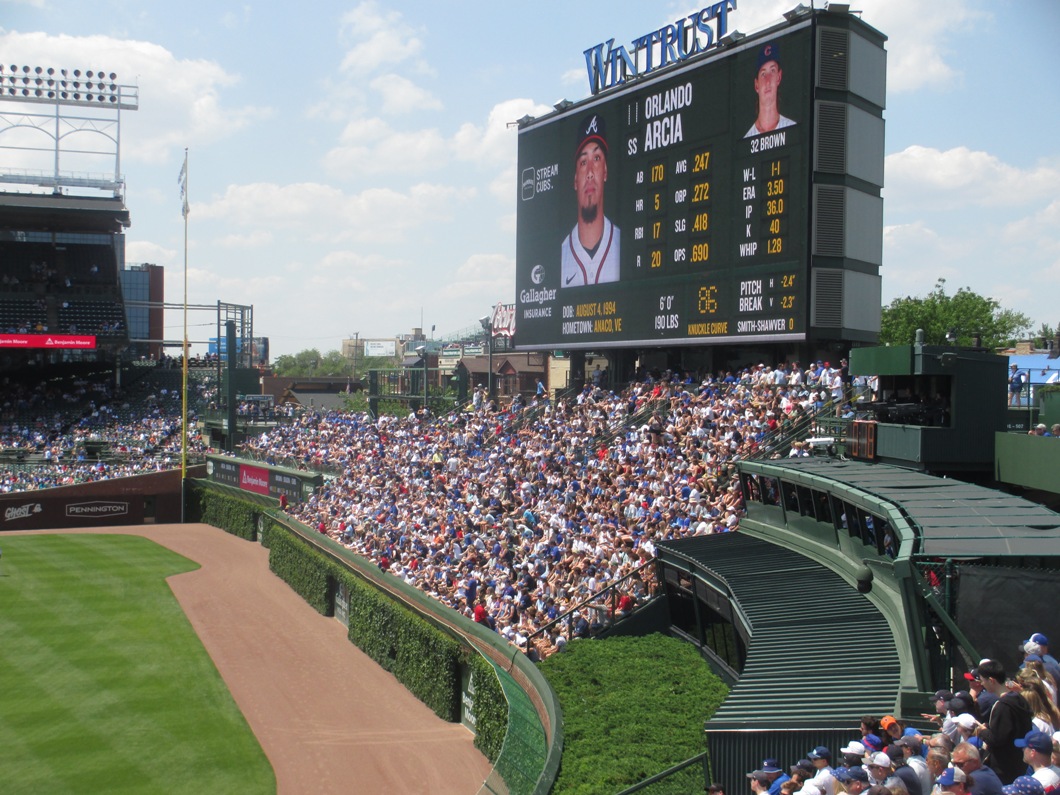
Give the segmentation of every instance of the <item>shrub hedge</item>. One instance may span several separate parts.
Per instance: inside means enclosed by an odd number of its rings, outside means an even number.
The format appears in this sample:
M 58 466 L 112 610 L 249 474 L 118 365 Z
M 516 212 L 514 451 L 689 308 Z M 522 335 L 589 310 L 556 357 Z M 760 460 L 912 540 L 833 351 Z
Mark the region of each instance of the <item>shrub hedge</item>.
M 727 687 L 700 657 L 693 645 L 659 634 L 642 637 L 614 637 L 602 640 L 572 642 L 565 653 L 554 654 L 539 666 L 558 696 L 564 715 L 564 746 L 559 774 L 551 793 L 558 795 L 620 791 L 704 751 L 703 725 L 727 696 Z M 701 778 L 695 791 L 703 791 Z

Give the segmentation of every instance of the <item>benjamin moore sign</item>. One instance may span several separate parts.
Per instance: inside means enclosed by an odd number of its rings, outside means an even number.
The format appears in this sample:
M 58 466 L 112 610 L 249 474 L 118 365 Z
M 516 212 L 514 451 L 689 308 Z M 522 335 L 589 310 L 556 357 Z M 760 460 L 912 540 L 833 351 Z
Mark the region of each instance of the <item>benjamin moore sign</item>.
M 317 473 L 292 471 L 259 464 L 244 463 L 236 459 L 218 456 L 207 456 L 207 474 L 212 481 L 243 490 L 278 498 L 283 494 L 291 502 L 301 501 L 313 492 L 323 481 L 323 477 Z

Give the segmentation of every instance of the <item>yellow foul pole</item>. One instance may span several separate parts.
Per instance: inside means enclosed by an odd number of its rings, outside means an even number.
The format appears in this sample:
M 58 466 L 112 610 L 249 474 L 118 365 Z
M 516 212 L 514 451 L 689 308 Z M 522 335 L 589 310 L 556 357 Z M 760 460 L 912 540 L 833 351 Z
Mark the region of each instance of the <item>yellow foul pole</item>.
M 182 214 L 184 221 L 184 273 L 183 296 L 183 322 L 182 409 L 181 475 L 183 491 L 183 484 L 186 478 L 188 431 L 187 421 L 188 417 L 188 369 L 189 351 L 188 328 L 188 193 L 187 189 L 188 177 L 188 151 L 186 147 L 184 160 L 179 179 L 182 203 Z

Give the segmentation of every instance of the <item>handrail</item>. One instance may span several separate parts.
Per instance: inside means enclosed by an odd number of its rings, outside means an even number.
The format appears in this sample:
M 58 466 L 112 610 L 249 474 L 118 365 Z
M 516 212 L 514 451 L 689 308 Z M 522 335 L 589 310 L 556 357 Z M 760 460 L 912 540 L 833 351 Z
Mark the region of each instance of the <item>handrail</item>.
M 819 410 L 808 412 L 792 425 L 786 427 L 782 424 L 775 430 L 766 434 L 759 444 L 758 451 L 748 460 L 762 460 L 775 453 L 785 454 L 790 451 L 792 441 L 803 440 L 808 432 L 818 433 L 824 428 L 841 431 L 835 435 L 837 442 L 845 442 L 851 421 L 828 414 L 838 404 L 830 397 Z M 853 388 L 845 391 L 838 405 L 845 405 L 854 394 Z
M 704 751 L 667 769 L 649 777 L 636 784 L 621 791 L 618 795 L 632 795 L 666 779 L 676 774 L 697 763 L 702 764 L 708 759 L 708 752 Z
M 646 567 L 654 565 L 656 561 L 652 559 L 642 564 L 619 579 L 594 594 L 579 602 L 562 614 L 526 637 L 528 648 L 532 639 L 539 636 L 571 615 L 578 610 L 592 602 L 597 601 L 607 593 L 611 591 L 611 599 L 610 612 L 613 617 L 617 603 L 615 596 L 617 587 L 642 571 Z

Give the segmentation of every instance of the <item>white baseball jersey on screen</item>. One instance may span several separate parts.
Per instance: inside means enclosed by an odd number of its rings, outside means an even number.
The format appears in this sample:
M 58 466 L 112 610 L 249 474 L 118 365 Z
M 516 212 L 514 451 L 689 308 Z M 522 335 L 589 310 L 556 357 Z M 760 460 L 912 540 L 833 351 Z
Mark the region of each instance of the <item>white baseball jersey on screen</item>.
M 594 256 L 590 256 L 579 241 L 577 225 L 563 241 L 561 249 L 561 262 L 562 268 L 561 287 L 572 287 L 606 283 L 618 281 L 620 276 L 619 264 L 620 256 L 620 230 L 605 216 L 604 232 Z

